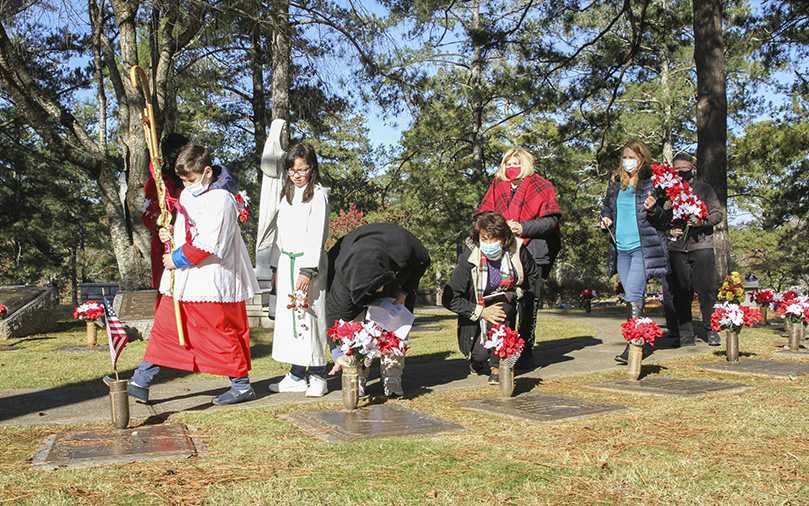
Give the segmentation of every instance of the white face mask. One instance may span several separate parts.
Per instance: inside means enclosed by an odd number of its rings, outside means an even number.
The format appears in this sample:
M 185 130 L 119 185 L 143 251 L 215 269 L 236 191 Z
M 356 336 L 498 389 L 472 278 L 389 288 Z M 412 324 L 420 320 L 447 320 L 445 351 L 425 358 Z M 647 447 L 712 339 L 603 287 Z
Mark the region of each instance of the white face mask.
M 623 167 L 625 171 L 631 174 L 635 172 L 638 168 L 638 160 L 632 159 L 623 159 Z
M 202 179 L 199 181 L 185 188 L 195 197 L 199 196 L 209 188 L 209 184 L 202 185 Z

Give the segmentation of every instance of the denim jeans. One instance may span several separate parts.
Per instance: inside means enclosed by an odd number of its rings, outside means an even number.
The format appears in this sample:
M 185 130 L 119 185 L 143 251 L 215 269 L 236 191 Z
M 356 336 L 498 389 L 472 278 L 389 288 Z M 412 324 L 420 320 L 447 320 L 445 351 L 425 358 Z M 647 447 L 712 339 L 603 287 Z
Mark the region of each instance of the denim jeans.
M 129 381 L 133 384 L 144 388 L 149 388 L 157 375 L 161 370 L 160 366 L 144 361 L 142 361 Z M 230 377 L 232 388 L 239 391 L 244 391 L 250 388 L 249 375 L 242 377 Z
M 639 247 L 632 250 L 617 250 L 617 268 L 620 280 L 625 292 L 625 300 L 628 302 L 643 300 L 646 287 L 646 278 L 641 248 Z
M 290 371 L 290 375 L 295 379 L 298 380 L 306 378 L 306 366 L 292 364 Z M 309 366 L 308 368 L 310 375 L 318 376 L 325 379 L 326 377 L 326 365 L 322 366 Z

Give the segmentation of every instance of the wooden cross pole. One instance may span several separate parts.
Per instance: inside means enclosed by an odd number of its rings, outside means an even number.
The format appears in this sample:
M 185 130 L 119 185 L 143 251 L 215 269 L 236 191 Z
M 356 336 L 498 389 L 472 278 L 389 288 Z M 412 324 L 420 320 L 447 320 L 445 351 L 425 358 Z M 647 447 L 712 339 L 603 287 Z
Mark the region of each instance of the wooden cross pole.
M 169 227 L 171 220 L 171 214 L 168 209 L 166 198 L 167 190 L 162 175 L 159 171 L 160 163 L 154 118 L 154 112 L 147 77 L 143 69 L 136 64 L 130 68 L 130 77 L 131 85 L 137 89 L 138 85 L 138 78 L 140 78 L 140 84 L 143 90 L 146 106 L 141 113 L 141 119 L 143 126 L 146 143 L 149 151 L 151 163 L 151 173 L 156 185 L 160 212 L 157 222 L 158 227 Z M 185 346 L 185 341 L 179 302 L 174 293 L 174 270 L 170 270 L 170 290 L 173 298 L 179 345 Z M 172 252 L 175 246 L 173 237 L 167 245 L 168 254 Z

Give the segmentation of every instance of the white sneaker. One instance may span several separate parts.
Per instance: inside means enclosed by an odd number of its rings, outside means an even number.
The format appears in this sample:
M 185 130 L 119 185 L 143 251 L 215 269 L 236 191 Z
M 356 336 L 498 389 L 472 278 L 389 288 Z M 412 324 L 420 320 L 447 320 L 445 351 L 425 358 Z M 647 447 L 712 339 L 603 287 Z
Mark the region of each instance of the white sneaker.
M 326 379 L 319 376 L 313 375 L 309 375 L 309 385 L 304 396 L 309 397 L 322 397 L 328 392 L 328 388 Z
M 307 383 L 305 379 L 295 380 L 288 373 L 280 382 L 271 384 L 269 386 L 269 391 L 279 393 L 294 392 L 307 392 Z
M 401 376 L 393 376 L 389 377 L 383 377 L 384 389 L 384 394 L 388 397 L 403 396 L 404 393 L 401 384 Z
M 365 397 L 366 395 L 366 389 L 367 377 L 363 376 L 359 375 L 361 376 L 358 376 L 358 396 L 361 397 Z

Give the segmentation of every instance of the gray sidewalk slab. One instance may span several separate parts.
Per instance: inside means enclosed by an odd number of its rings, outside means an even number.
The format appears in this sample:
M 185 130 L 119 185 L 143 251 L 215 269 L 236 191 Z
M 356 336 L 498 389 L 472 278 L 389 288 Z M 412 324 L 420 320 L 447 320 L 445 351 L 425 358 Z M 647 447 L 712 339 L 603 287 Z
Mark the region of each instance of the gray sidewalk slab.
M 535 358 L 540 367 L 530 371 L 518 371 L 516 377 L 516 393 L 529 390 L 546 378 L 570 376 L 623 368 L 612 359 L 623 350 L 624 341 L 620 333 L 620 324 L 626 320 L 617 314 L 601 314 L 572 311 L 562 313 L 542 311 L 539 317 L 562 319 L 586 325 L 596 330 L 594 336 L 549 350 L 534 350 Z M 17 426 L 110 423 L 109 389 L 99 380 L 98 385 L 78 387 L 69 386 L 46 389 L 12 390 L 0 391 L 0 425 Z M 257 396 L 256 400 L 233 406 L 216 406 L 210 403 L 211 399 L 229 388 L 229 380 L 222 378 L 208 380 L 154 384 L 151 390 L 152 405 L 146 406 L 131 399 L 130 406 L 132 420 L 144 419 L 151 416 L 166 417 L 173 412 L 216 409 L 246 409 L 287 404 L 310 404 L 320 402 L 342 402 L 339 376 L 328 380 L 329 393 L 323 398 L 306 398 L 302 393 L 269 393 L 268 385 L 282 378 L 250 374 Z M 438 362 L 408 364 L 402 379 L 407 398 L 427 393 L 469 388 L 495 388 L 486 385 L 486 377 L 469 375 L 467 361 L 458 359 Z M 644 358 L 644 364 L 655 364 L 709 349 L 706 343 L 698 340 L 698 346 L 676 349 L 665 349 L 670 340 L 660 339 L 660 344 L 650 357 Z M 377 367 L 373 367 L 367 390 L 370 395 L 383 395 Z

